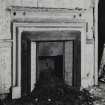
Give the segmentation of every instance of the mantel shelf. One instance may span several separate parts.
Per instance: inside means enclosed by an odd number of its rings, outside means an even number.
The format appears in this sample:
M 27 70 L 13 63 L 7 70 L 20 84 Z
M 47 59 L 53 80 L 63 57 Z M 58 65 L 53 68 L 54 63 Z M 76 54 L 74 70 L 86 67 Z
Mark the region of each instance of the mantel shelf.
M 52 8 L 38 7 L 30 7 L 16 6 L 11 6 L 7 8 L 7 10 L 12 11 L 25 11 L 30 12 L 28 11 L 35 12 L 63 12 L 61 11 L 66 12 L 77 12 L 75 13 L 82 11 L 80 12 L 84 12 L 88 9 L 85 9 L 77 7 L 75 9 L 63 8 Z

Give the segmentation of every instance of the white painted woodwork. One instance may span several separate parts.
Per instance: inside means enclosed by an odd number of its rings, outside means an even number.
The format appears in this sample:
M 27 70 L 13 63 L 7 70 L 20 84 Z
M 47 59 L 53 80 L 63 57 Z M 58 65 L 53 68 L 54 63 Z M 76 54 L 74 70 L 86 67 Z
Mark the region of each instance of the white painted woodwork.
M 36 22 L 40 21 L 40 18 L 38 17 L 42 17 L 47 22 L 51 21 L 51 19 L 54 19 L 59 20 L 59 18 L 62 18 L 63 20 L 61 21 L 64 21 L 63 17 L 64 18 L 68 20 L 69 19 L 71 19 L 72 21 L 76 20 L 78 22 L 83 22 L 83 21 L 87 22 L 87 33 L 86 35 L 87 39 L 93 39 L 93 33 L 94 29 L 93 24 L 94 26 L 93 21 L 93 8 L 91 8 L 87 10 L 82 10 L 80 11 L 76 10 L 60 9 L 46 9 L 45 8 L 43 9 L 30 8 L 24 7 L 12 7 L 11 8 L 10 7 L 11 13 L 13 20 L 17 20 L 19 19 L 21 21 L 36 21 Z M 16 13 L 16 16 L 13 14 Z M 50 11 L 48 12 L 45 11 Z M 24 14 L 25 12 L 25 16 Z
M 94 47 L 94 76 L 95 74 L 94 78 L 95 82 L 94 80 L 96 86 L 97 84 L 98 86 L 98 6 L 99 0 L 95 0 L 95 8 L 94 17 L 95 15 L 94 20 L 95 21 L 94 25 L 95 23 L 94 28 L 95 28 L 94 31 L 95 38 Z
M 13 36 L 14 36 L 13 39 L 16 40 L 16 35 L 19 37 L 17 37 L 18 39 L 18 50 L 17 52 L 16 46 L 16 41 L 15 41 L 13 45 L 14 47 L 13 46 L 14 52 L 14 56 L 16 56 L 16 55 L 16 51 L 18 56 L 17 56 L 18 57 L 14 59 L 13 68 L 14 66 L 13 75 L 14 78 L 13 83 L 18 85 L 13 86 L 13 90 L 17 88 L 17 93 L 18 91 L 17 95 L 20 95 L 20 96 L 16 97 L 11 97 L 13 98 L 17 98 L 21 97 L 21 39 L 22 32 L 25 31 L 31 32 L 34 31 L 34 32 L 37 31 L 35 32 L 42 31 L 59 31 L 57 30 L 62 31 L 62 30 L 75 31 L 80 31 L 81 33 L 81 40 L 80 38 L 81 42 L 81 75 L 84 75 L 82 74 L 84 71 L 84 66 L 85 62 L 83 61 L 85 61 L 84 57 L 85 53 L 84 51 L 85 51 L 86 32 L 85 29 L 86 31 L 85 23 L 72 23 L 72 21 L 69 21 L 69 23 L 62 23 L 64 24 L 60 23 L 29 23 L 31 24 L 27 23 L 14 23 L 14 28 L 13 33 L 14 31 Z M 17 71 L 18 75 L 14 74 L 16 73 L 16 69 L 15 67 L 17 63 L 17 68 L 18 66 Z M 15 95 L 16 93 L 16 89 L 14 93 L 12 91 L 13 96 L 17 96 Z M 16 83 L 15 79 L 16 77 L 18 81 L 16 82 L 18 83 Z M 18 34 L 16 33 L 16 29 L 18 30 Z M 41 27 L 42 26 L 44 27 Z
M 13 87 L 12 90 L 12 97 L 13 99 L 20 98 L 21 94 L 21 87 Z
M 82 78 L 82 84 L 81 85 L 82 85 L 82 88 L 87 88 L 88 86 L 92 86 L 94 84 L 94 77 L 95 77 L 95 74 L 94 74 L 94 51 L 93 50 L 95 49 L 93 47 L 95 46 L 91 44 L 89 44 L 85 46 L 85 58 L 84 59 L 86 60 L 84 69 L 85 68 L 84 72 L 83 73 L 81 78 Z M 87 51 L 88 50 L 88 51 Z M 92 52 L 93 52 L 93 53 Z
M 36 42 L 31 42 L 31 91 L 35 88 L 36 78 Z
M 65 61 L 64 59 L 65 63 L 64 61 L 65 68 L 65 72 L 64 70 L 65 76 L 64 75 L 65 79 L 65 80 L 68 85 L 72 86 L 73 84 L 72 83 L 73 79 L 72 81 L 73 75 L 72 76 L 73 72 L 73 41 L 66 41 L 65 44 L 64 49 L 65 47 L 64 51 L 65 57 L 64 56 Z

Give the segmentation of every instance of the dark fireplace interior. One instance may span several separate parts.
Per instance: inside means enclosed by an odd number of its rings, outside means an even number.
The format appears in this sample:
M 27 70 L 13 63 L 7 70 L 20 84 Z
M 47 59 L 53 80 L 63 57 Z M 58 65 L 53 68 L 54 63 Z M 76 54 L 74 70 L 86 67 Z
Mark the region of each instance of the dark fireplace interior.
M 63 44 L 65 43 L 61 42 L 57 41 L 59 42 L 52 42 L 46 41 L 48 42 L 38 42 L 37 45 L 37 66 L 38 64 L 37 69 L 37 80 L 41 78 L 42 76 L 39 75 L 42 74 L 42 73 L 46 75 L 45 78 L 49 76 L 51 75 L 49 74 L 54 74 L 57 78 L 61 79 L 65 78 L 63 76 L 63 70 L 64 72 L 63 67 L 64 69 L 63 65 L 64 61 L 63 58 L 64 60 L 63 48 Z
M 47 40 L 49 39 L 42 41 L 44 40 L 35 40 L 35 41 L 28 37 L 27 39 L 26 35 L 28 33 L 22 33 L 21 48 L 21 90 L 22 96 L 26 95 L 31 93 L 31 56 L 31 43 L 33 40 L 36 44 L 36 81 L 37 84 L 40 80 L 40 84 L 41 83 L 45 85 L 51 84 L 49 85 L 52 85 L 53 84 L 52 81 L 55 82 L 54 84 L 59 83 L 58 80 L 62 81 L 71 86 L 78 87 L 76 88 L 80 87 L 81 83 L 80 85 L 81 78 L 80 80 L 81 74 L 80 70 L 81 68 L 80 63 L 81 57 L 80 40 L 69 40 L 71 41 L 65 40 Z
M 41 56 L 37 57 L 39 58 L 39 63 L 42 63 L 40 64 L 44 66 L 39 66 L 39 69 L 40 73 L 47 72 L 51 72 L 48 74 L 50 75 L 50 73 L 52 73 L 56 74 L 54 75 L 60 79 L 63 79 L 63 55 L 60 55 L 56 56 Z M 41 78 L 40 74 L 39 73 L 39 78 Z M 46 74 L 48 75 L 47 73 Z

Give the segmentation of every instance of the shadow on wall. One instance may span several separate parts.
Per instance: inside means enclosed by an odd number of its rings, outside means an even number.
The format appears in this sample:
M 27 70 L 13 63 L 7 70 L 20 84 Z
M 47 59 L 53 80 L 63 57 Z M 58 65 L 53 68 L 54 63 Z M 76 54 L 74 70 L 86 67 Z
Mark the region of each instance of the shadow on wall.
M 99 12 L 98 17 L 99 21 L 98 22 L 98 51 L 99 55 L 98 56 L 99 60 L 98 64 L 99 66 L 101 62 L 102 52 L 103 54 L 103 49 L 105 42 L 105 0 L 101 0 L 99 1 L 98 12 Z

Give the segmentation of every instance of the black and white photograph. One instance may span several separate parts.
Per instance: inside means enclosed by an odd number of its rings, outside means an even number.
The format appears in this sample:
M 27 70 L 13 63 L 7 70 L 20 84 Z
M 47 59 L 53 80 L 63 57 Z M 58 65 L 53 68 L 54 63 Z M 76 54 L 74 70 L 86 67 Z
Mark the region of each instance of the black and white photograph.
M 105 105 L 105 0 L 0 0 L 0 105 Z

